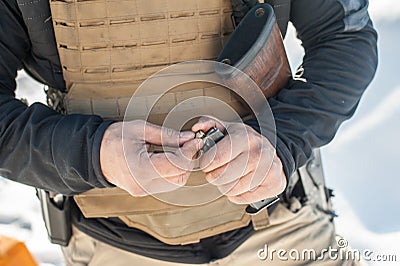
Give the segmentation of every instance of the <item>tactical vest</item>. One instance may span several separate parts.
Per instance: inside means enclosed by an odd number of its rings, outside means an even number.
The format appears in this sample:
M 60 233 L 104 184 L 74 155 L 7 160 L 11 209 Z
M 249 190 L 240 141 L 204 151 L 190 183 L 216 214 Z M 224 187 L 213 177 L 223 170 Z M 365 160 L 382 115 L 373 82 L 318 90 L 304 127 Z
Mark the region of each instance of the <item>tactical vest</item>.
M 64 100 L 67 113 L 96 114 L 106 118 L 122 119 L 130 97 L 144 80 L 159 70 L 171 64 L 198 59 L 215 60 L 233 29 L 231 17 L 231 4 L 229 0 L 191 0 L 187 1 L 155 0 L 116 0 L 100 1 L 57 0 L 50 2 L 53 24 L 59 56 L 68 93 Z M 133 197 L 119 188 L 97 189 L 75 196 L 75 200 L 85 217 L 118 217 L 128 225 L 142 230 L 168 244 L 184 244 L 197 242 L 203 238 L 246 226 L 250 223 L 251 217 L 245 213 L 245 205 L 235 205 L 223 196 L 209 203 L 191 207 L 185 207 L 168 204 L 150 196 L 139 198 Z M 224 88 L 204 83 L 197 83 L 179 86 L 166 94 L 157 102 L 158 108 L 153 108 L 148 120 L 159 125 L 173 106 L 193 95 L 209 96 L 222 100 L 228 104 L 242 116 L 250 113 L 237 96 Z M 267 221 L 264 213 L 253 219 L 253 226 L 257 229 L 265 228 Z M 137 116 L 131 119 L 143 119 L 142 113 L 149 112 L 145 98 Z M 203 172 L 194 172 L 189 179 L 196 183 L 204 179 Z M 282 16 L 278 21 L 280 24 L 289 17 Z M 285 32 L 287 22 L 283 27 Z

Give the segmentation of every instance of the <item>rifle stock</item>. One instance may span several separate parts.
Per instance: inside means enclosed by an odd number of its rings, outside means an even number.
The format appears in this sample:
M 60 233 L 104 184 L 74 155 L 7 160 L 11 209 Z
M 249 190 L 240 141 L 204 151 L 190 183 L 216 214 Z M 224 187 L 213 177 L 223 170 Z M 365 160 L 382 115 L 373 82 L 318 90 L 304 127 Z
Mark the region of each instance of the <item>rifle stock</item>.
M 277 94 L 279 90 L 285 87 L 291 77 L 291 72 L 280 32 L 273 9 L 269 4 L 258 4 L 251 9 L 246 15 L 235 30 L 224 47 L 217 60 L 219 62 L 233 66 L 233 68 L 226 68 L 221 66 L 217 66 L 216 72 L 224 79 L 226 84 L 231 88 L 243 95 L 256 102 L 260 103 L 260 99 L 256 99 L 258 94 L 249 88 L 252 86 L 239 73 L 243 72 L 253 80 L 261 90 L 266 98 L 272 97 Z M 275 197 L 269 198 L 249 204 L 246 209 L 246 212 L 251 215 L 255 215 L 279 201 L 279 197 Z
M 258 4 L 251 9 L 246 15 L 235 30 L 224 47 L 216 61 L 230 65 L 248 75 L 258 86 L 262 91 L 266 98 L 276 95 L 278 91 L 287 85 L 288 81 L 291 77 L 291 72 L 280 32 L 273 9 L 269 4 Z M 241 83 L 241 80 L 236 79 L 234 73 L 225 73 L 221 73 L 225 80 L 230 79 L 229 84 L 246 87 L 246 85 Z M 222 72 L 227 71 L 221 68 Z M 241 75 L 238 75 L 239 79 Z

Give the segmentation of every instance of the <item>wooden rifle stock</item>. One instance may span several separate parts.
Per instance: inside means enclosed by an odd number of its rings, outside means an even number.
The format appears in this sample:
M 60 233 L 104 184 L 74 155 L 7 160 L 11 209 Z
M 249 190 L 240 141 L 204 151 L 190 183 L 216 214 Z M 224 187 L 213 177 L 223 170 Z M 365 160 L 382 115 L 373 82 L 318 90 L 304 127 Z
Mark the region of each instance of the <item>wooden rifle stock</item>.
M 259 91 L 255 92 L 253 84 L 249 84 L 249 79 L 243 76 L 242 71 L 255 82 L 266 98 L 276 95 L 278 91 L 286 86 L 291 76 L 291 72 L 280 32 L 273 9 L 269 4 L 258 4 L 249 11 L 232 34 L 216 61 L 229 65 L 234 67 L 223 67 L 222 63 L 216 67 L 216 71 L 221 77 L 226 85 L 241 95 L 245 95 L 250 102 L 256 109 L 265 104 L 265 99 L 259 99 L 261 95 Z M 258 213 L 279 201 L 277 196 L 248 204 L 246 211 L 249 215 L 254 215 Z
M 258 4 L 249 11 L 237 27 L 224 47 L 217 60 L 219 62 L 227 64 L 247 74 L 258 86 L 262 91 L 266 98 L 276 95 L 278 91 L 287 85 L 288 81 L 291 77 L 291 72 L 280 32 L 273 9 L 269 4 Z M 246 84 L 242 84 L 240 78 L 242 75 L 234 75 L 234 73 L 226 73 L 226 69 L 220 68 L 224 73 L 220 73 L 225 80 L 230 79 L 228 85 L 241 86 L 241 90 L 245 93 Z

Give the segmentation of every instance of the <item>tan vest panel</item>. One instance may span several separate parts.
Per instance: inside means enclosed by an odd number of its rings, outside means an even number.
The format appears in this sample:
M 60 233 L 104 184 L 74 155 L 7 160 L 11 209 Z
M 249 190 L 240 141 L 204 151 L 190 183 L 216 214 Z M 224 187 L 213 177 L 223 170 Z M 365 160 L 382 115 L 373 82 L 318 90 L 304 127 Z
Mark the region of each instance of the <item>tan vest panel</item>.
M 229 0 L 95 0 L 89 1 L 67 0 L 50 2 L 56 38 L 65 80 L 69 91 L 65 99 L 65 106 L 68 113 L 96 114 L 105 118 L 122 119 L 131 96 L 142 82 L 151 75 L 171 64 L 190 60 L 203 59 L 212 60 L 216 58 L 233 29 L 231 18 L 231 4 Z M 251 219 L 244 211 L 246 206 L 232 204 L 226 197 L 222 196 L 210 203 L 192 207 L 181 207 L 162 202 L 150 196 L 139 198 L 133 197 L 121 189 L 95 189 L 74 197 L 85 217 L 120 217 L 127 225 L 140 229 L 169 244 L 183 244 L 197 242 L 202 238 L 228 231 L 248 225 Z M 197 82 L 175 88 L 163 96 L 154 107 L 150 108 L 148 102 L 159 94 L 153 91 L 141 96 L 143 100 L 135 113 L 130 119 L 142 119 L 152 109 L 149 121 L 160 125 L 169 111 L 181 101 L 194 96 L 210 96 L 224 101 L 236 110 L 242 117 L 249 114 L 247 109 L 236 95 L 228 90 L 213 84 Z M 188 181 L 194 183 L 205 182 L 203 172 L 193 172 Z M 200 111 L 205 106 L 198 106 Z

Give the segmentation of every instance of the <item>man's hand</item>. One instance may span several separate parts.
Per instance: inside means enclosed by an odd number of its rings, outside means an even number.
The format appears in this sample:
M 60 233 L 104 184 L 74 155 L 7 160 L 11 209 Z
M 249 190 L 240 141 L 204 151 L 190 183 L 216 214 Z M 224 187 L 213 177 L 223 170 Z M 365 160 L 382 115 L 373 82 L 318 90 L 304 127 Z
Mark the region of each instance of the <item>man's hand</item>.
M 233 202 L 239 204 L 248 204 L 278 195 L 286 188 L 286 181 L 281 162 L 269 140 L 248 126 L 241 123 L 235 123 L 221 122 L 207 117 L 203 117 L 192 127 L 192 131 L 197 132 L 199 129 L 205 132 L 214 127 L 215 127 L 228 134 L 212 148 L 200 157 L 200 167 L 206 174 L 207 181 L 217 186 L 219 190 Z
M 185 185 L 188 178 L 193 167 L 193 163 L 192 159 L 202 146 L 202 141 L 194 138 L 194 132 L 180 132 L 167 128 L 162 128 L 156 125 L 140 120 L 128 122 L 117 122 L 108 127 L 103 137 L 100 149 L 100 162 L 102 171 L 107 181 L 125 190 L 134 196 L 144 196 L 157 193 L 171 191 Z M 165 145 L 171 147 L 177 147 L 176 152 L 154 153 L 148 153 L 149 144 L 160 145 Z

